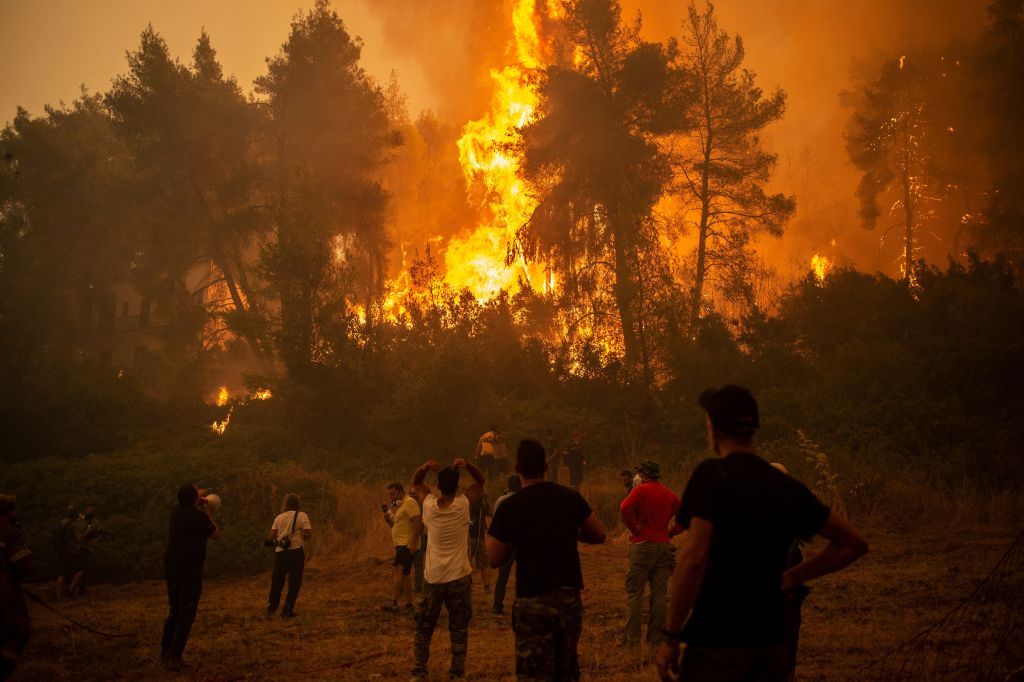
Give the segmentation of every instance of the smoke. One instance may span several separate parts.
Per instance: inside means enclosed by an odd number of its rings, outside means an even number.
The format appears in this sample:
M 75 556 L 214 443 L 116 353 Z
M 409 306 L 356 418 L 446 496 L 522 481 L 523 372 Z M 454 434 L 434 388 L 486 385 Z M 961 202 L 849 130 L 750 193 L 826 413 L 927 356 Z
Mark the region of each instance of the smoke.
M 477 118 L 485 111 L 491 91 L 490 69 L 502 66 L 512 60 L 506 50 L 512 30 L 510 3 L 506 0 L 483 1 L 475 0 L 363 0 L 366 10 L 380 21 L 384 49 L 398 58 L 417 62 L 436 103 L 436 114 L 441 118 L 461 125 L 470 119 Z

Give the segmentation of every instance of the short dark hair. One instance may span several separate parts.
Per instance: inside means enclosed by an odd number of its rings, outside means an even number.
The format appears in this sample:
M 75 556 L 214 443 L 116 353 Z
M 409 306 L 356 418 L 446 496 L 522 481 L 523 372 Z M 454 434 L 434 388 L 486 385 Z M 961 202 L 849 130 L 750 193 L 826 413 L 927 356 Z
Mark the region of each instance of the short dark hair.
M 188 507 L 194 505 L 198 497 L 198 491 L 195 485 L 191 483 L 187 483 L 180 487 L 177 492 L 177 499 L 181 507 Z
M 759 426 L 759 413 L 757 401 L 748 389 L 737 385 L 727 385 L 719 389 L 706 389 L 699 397 L 698 401 L 701 407 L 706 410 L 713 427 L 720 434 L 742 440 L 750 440 Z
M 455 494 L 458 490 L 459 478 L 459 471 L 450 466 L 440 469 L 437 474 L 438 487 L 443 496 L 450 496 Z
M 404 493 L 404 486 L 399 482 L 392 482 L 387 485 L 387 489 L 391 490 L 395 490 L 400 493 Z
M 525 477 L 530 478 L 539 478 L 547 471 L 546 452 L 542 444 L 532 439 L 525 439 L 520 441 L 517 451 L 517 460 L 516 465 L 517 471 Z
M 509 491 L 514 492 L 521 490 L 522 486 L 521 479 L 519 475 L 514 474 L 508 477 L 507 483 L 507 487 Z
M 296 493 L 289 493 L 283 498 L 282 511 L 298 511 L 300 507 L 300 496 Z
M 624 469 L 620 471 L 620 476 L 628 476 L 632 478 L 634 476 L 634 472 L 632 470 L 628 469 Z

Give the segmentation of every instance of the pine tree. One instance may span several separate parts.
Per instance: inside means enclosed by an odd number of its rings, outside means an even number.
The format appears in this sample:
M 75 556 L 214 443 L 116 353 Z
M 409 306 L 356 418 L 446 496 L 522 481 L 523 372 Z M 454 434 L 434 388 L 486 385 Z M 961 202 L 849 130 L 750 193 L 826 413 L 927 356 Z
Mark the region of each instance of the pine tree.
M 691 307 L 691 326 L 697 325 L 704 303 L 705 289 L 708 281 L 714 277 L 722 288 L 751 302 L 749 274 L 756 265 L 750 242 L 758 231 L 779 237 L 795 209 L 795 198 L 781 194 L 766 194 L 764 187 L 778 158 L 763 148 L 761 135 L 766 126 L 783 116 L 786 96 L 780 88 L 766 97 L 756 83 L 756 74 L 742 67 L 745 53 L 741 37 L 732 38 L 718 26 L 712 4 L 701 14 L 692 3 L 682 44 L 681 65 L 687 76 L 689 99 L 682 116 L 689 128 L 687 138 L 674 160 L 680 193 L 694 206 L 699 217 L 687 221 L 697 234 Z

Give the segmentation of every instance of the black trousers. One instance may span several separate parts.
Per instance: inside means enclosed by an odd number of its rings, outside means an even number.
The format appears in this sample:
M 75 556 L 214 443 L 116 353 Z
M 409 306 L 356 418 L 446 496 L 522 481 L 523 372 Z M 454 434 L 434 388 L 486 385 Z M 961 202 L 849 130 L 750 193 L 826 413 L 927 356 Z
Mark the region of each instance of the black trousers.
M 271 581 L 268 605 L 268 612 L 276 611 L 280 603 L 281 593 L 287 576 L 288 588 L 283 611 L 288 614 L 293 611 L 301 586 L 303 576 L 305 556 L 304 549 L 300 547 L 275 553 L 275 563 Z
M 498 570 L 498 575 L 495 584 L 493 606 L 494 610 L 503 610 L 507 587 L 511 572 L 514 565 L 515 558 L 514 551 L 512 555 Z
M 162 656 L 180 659 L 184 651 L 197 610 L 202 590 L 202 574 L 197 575 L 167 576 L 166 580 L 169 606 L 169 613 L 164 625 L 161 646 Z

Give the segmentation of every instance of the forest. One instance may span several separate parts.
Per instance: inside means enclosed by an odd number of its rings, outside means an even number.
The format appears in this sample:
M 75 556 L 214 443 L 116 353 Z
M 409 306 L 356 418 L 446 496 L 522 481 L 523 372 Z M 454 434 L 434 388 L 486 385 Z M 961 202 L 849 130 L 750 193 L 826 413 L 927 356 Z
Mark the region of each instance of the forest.
M 511 440 L 548 435 L 558 443 L 581 431 L 594 481 L 648 457 L 684 473 L 707 454 L 699 391 L 731 382 L 749 386 L 762 405 L 761 447 L 851 512 L 901 524 L 924 523 L 957 500 L 977 514 L 1020 488 L 1024 471 L 1015 433 L 1023 418 L 1024 232 L 1024 47 L 1021 2 L 993 0 L 986 29 L 973 40 L 884 55 L 854 73 L 841 97 L 847 112 L 846 156 L 860 174 L 858 220 L 894 253 L 892 272 L 866 272 L 820 255 L 789 274 L 762 253 L 792 222 L 802 199 L 783 181 L 766 132 L 787 113 L 784 88 L 766 89 L 745 60 L 744 40 L 719 23 L 713 7 L 694 5 L 673 39 L 652 43 L 615 0 L 515 3 L 508 66 L 490 73 L 497 85 L 490 112 L 464 125 L 410 109 L 398 74 L 379 82 L 361 66 L 361 42 L 326 0 L 295 16 L 287 39 L 248 93 L 218 63 L 215 35 L 200 34 L 190 57 L 180 62 L 153 25 L 145 28 L 110 87 L 32 115 L 22 108 L 0 134 L 0 436 L 5 461 L 0 486 L 19 491 L 25 522 L 45 529 L 70 502 L 98 504 L 112 532 L 134 540 L 111 551 L 103 571 L 120 579 L 156 574 L 165 511 L 180 480 L 206 481 L 229 500 L 225 518 L 242 528 L 236 550 L 213 561 L 216 572 L 251 572 L 258 530 L 284 488 L 299 488 L 348 534 L 346 487 L 404 478 L 425 458 L 470 455 L 480 433 L 498 424 Z M 126 361 L 103 349 L 111 337 L 157 321 Z M 123 325 L 126 287 L 142 304 Z

